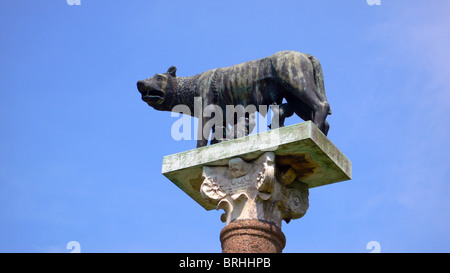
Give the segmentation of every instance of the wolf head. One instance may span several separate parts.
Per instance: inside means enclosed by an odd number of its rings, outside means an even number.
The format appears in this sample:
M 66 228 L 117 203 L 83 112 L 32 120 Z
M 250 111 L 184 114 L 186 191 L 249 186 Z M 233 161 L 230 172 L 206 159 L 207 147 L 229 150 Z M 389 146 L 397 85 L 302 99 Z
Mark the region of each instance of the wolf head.
M 174 92 L 174 89 L 176 85 L 176 73 L 177 69 L 175 66 L 171 66 L 166 73 L 160 74 L 158 73 L 153 76 L 143 80 L 139 80 L 137 83 L 137 87 L 142 96 L 142 100 L 146 102 L 150 106 L 158 110 L 171 110 L 166 108 L 168 107 Z

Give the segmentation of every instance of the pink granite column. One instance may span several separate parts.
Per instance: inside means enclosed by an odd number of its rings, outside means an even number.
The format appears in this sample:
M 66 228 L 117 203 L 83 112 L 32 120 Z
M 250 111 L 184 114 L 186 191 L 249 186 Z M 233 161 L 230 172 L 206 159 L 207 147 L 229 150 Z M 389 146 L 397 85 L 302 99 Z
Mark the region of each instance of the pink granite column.
M 266 221 L 251 219 L 246 220 L 236 220 L 230 223 L 223 228 L 220 234 L 220 239 L 223 253 L 281 253 L 286 243 L 286 238 L 282 231 L 277 226 Z

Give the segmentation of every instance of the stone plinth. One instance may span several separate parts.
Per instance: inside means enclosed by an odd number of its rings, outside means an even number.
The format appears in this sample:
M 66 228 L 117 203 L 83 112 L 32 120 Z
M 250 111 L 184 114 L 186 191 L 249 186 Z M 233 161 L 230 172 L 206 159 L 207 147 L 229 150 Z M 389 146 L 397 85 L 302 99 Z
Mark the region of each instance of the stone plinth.
M 253 135 L 164 157 L 162 173 L 207 210 L 222 208 L 225 212 L 221 220 L 227 223 L 221 234 L 223 252 L 281 252 L 285 244 L 285 239 L 281 229 L 281 222 L 301 218 L 306 212 L 309 206 L 308 197 L 310 188 L 351 179 L 351 163 L 311 121 Z

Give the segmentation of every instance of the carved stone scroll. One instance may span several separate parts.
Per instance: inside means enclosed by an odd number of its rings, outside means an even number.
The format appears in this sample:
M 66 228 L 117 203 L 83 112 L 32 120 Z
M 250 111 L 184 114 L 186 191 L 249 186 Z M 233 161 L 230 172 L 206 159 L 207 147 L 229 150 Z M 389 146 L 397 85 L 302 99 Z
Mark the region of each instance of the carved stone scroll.
M 200 189 L 201 195 L 210 203 L 216 205 L 216 209 L 224 209 L 225 213 L 221 219 L 228 224 L 235 220 L 245 220 L 252 219 L 270 222 L 281 228 L 281 221 L 284 220 L 288 223 L 292 219 L 297 219 L 302 217 L 306 212 L 309 206 L 308 196 L 309 192 L 307 184 L 295 180 L 295 172 L 288 169 L 285 173 L 278 175 L 282 181 L 277 180 L 275 160 L 275 154 L 272 152 L 266 152 L 256 159 L 250 162 L 248 162 L 239 157 L 230 159 L 227 166 L 204 166 L 202 176 L 204 179 Z

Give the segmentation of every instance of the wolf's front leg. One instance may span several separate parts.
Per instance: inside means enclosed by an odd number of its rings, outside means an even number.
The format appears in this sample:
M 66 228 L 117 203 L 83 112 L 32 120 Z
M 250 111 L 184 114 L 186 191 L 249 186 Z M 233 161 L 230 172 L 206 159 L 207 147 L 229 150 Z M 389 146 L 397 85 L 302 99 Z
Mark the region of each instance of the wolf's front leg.
M 209 133 L 211 130 L 211 128 L 206 128 L 208 127 L 207 123 L 208 119 L 207 117 L 199 117 L 198 129 L 197 138 L 197 148 L 207 146 L 208 141 Z M 205 133 L 206 131 L 206 135 Z

